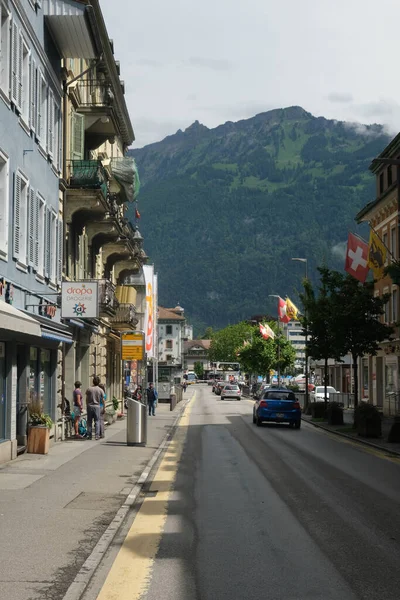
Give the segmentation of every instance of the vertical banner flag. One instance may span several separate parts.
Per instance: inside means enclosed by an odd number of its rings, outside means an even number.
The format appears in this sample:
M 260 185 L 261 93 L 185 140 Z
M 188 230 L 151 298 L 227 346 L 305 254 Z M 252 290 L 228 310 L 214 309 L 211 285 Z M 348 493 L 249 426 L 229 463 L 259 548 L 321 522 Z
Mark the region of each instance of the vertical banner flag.
M 286 323 L 290 322 L 290 318 L 287 313 L 287 305 L 285 301 L 280 297 L 279 296 L 278 303 L 278 313 L 279 321 Z
M 369 270 L 368 261 L 368 244 L 363 240 L 357 236 L 349 232 L 348 240 L 345 264 L 345 271 L 364 284 Z
M 147 358 L 154 358 L 154 281 L 153 283 L 154 275 L 154 265 L 144 265 L 143 270 L 146 288 L 146 301 L 145 324 L 144 328 L 145 334 L 145 351 L 147 355 Z
M 286 300 L 286 313 L 289 320 L 298 320 L 298 309 L 291 300 L 287 297 Z
M 369 244 L 368 257 L 368 265 L 372 270 L 374 275 L 374 279 L 378 280 L 382 278 L 384 274 L 385 263 L 387 256 L 387 249 L 377 234 L 371 229 L 370 232 Z
M 153 321 L 154 333 L 153 337 L 154 353 L 154 358 L 158 360 L 158 274 L 155 273 L 153 279 Z

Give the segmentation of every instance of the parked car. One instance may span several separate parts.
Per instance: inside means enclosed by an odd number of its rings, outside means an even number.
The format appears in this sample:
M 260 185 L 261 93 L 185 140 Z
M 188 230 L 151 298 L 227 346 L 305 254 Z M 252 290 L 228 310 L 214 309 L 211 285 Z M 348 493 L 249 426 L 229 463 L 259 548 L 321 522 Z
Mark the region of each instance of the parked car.
M 325 397 L 325 387 L 323 386 L 316 386 L 314 390 L 310 392 L 310 401 L 313 402 L 323 402 Z M 335 388 L 331 386 L 327 386 L 326 388 L 327 392 L 327 399 L 331 401 L 335 399 L 333 395 L 335 394 L 339 394 L 341 392 L 338 392 Z
M 272 386 L 270 385 L 272 384 L 260 383 L 256 386 L 254 393 L 253 391 L 253 397 L 254 399 L 258 399 L 261 398 L 262 395 L 265 390 L 266 389 Z
M 301 424 L 301 407 L 293 392 L 285 388 L 270 388 L 265 391 L 261 398 L 256 400 L 253 409 L 253 422 L 259 426 L 264 422 L 288 423 L 292 427 L 300 430 Z
M 217 395 L 221 395 L 221 392 L 223 388 L 226 384 L 226 382 L 224 381 L 218 381 L 215 388 L 215 394 Z
M 229 397 L 234 398 L 240 400 L 241 398 L 241 390 L 239 385 L 237 384 L 226 384 L 222 389 L 220 394 L 221 398 L 227 398 Z

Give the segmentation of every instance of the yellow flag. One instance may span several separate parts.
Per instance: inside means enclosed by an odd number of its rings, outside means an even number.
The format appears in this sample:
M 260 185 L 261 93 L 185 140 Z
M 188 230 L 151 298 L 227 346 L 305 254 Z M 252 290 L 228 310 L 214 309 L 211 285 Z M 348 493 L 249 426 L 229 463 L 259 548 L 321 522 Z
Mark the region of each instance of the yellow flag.
M 289 319 L 298 320 L 298 309 L 291 300 L 287 297 L 286 300 L 286 313 L 289 318 Z
M 378 280 L 382 278 L 384 274 L 385 263 L 387 256 L 387 250 L 385 246 L 382 241 L 376 233 L 371 229 L 370 233 L 368 255 L 368 265 L 372 270 L 374 275 L 374 279 Z

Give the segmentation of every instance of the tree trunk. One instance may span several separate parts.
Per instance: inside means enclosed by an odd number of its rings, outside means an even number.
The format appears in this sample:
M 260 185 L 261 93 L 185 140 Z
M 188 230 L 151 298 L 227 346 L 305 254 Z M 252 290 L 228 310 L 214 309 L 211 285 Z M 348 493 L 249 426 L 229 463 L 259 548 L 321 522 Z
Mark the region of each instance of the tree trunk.
M 358 367 L 357 369 L 358 363 L 358 356 L 352 356 L 353 361 L 354 385 L 354 407 L 356 408 L 358 405 Z
M 328 375 L 328 358 L 325 358 L 324 361 L 324 399 L 325 409 L 327 406 L 327 395 Z

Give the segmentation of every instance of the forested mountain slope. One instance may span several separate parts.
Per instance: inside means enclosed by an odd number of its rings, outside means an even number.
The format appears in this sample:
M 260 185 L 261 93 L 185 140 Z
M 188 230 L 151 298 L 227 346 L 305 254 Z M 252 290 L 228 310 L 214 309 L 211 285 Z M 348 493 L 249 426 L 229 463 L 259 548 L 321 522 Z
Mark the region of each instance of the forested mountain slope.
M 196 122 L 187 129 L 141 149 L 130 151 L 137 161 L 142 184 L 139 200 L 141 219 L 139 225 L 145 240 L 145 247 L 159 274 L 159 303 L 168 306 L 175 306 L 178 300 L 198 327 L 208 325 L 219 327 L 259 313 L 275 311 L 268 294 L 295 295 L 300 288 L 304 265 L 291 261 L 291 257 L 306 257 L 309 262 L 309 275 L 315 275 L 315 267 L 323 263 L 342 270 L 344 261 L 337 246 L 346 241 L 348 230 L 357 231 L 353 218 L 359 209 L 374 197 L 374 180 L 367 170 L 371 159 L 382 151 L 389 139 L 380 125 L 358 126 L 315 117 L 298 106 L 270 111 L 236 123 L 229 122 L 212 130 Z

